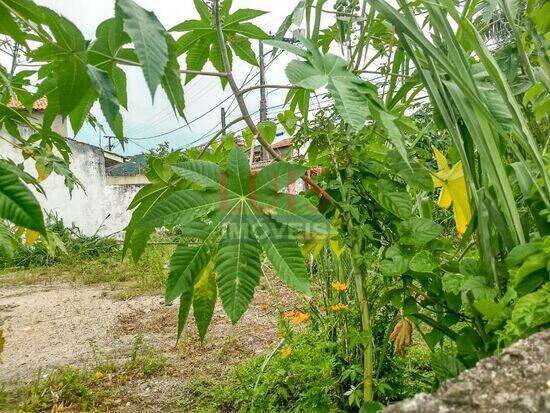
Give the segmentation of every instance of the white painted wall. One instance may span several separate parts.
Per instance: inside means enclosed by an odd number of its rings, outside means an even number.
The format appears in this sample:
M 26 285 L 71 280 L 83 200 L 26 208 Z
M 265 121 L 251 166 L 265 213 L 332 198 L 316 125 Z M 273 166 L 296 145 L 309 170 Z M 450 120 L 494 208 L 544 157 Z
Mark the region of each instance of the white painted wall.
M 92 235 L 96 233 L 103 235 L 109 235 L 123 230 L 131 218 L 131 214 L 127 208 L 134 196 L 143 185 L 108 185 L 105 170 L 105 159 L 102 150 L 97 147 L 72 140 L 67 140 L 72 151 L 71 164 L 71 169 L 76 176 L 84 185 L 84 190 L 75 188 L 71 196 L 64 184 L 63 178 L 53 174 L 42 183 L 47 198 L 33 190 L 44 210 L 55 214 L 64 221 L 66 226 L 70 226 L 74 223 L 85 235 Z M 3 140 L 0 140 L 0 157 L 11 159 L 18 163 L 22 161 L 21 153 Z M 37 175 L 33 160 L 26 160 L 25 169 L 34 176 Z M 58 132 L 66 136 L 62 129 L 65 125 L 57 124 Z M 4 132 L 0 131 L 3 137 L 8 135 Z

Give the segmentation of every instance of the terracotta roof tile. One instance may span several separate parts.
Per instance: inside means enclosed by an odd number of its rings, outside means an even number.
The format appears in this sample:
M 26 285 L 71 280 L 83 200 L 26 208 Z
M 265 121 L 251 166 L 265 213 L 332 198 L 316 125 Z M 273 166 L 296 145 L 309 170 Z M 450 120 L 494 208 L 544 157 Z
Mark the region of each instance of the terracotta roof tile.
M 47 108 L 48 104 L 47 98 L 46 97 L 42 97 L 38 99 L 33 103 L 33 111 L 43 111 Z M 24 110 L 25 108 L 20 101 L 12 97 L 8 103 L 8 107 L 19 110 Z
M 292 138 L 286 138 L 284 139 L 271 145 L 271 146 L 273 149 L 282 148 L 286 148 L 291 146 L 292 144 Z

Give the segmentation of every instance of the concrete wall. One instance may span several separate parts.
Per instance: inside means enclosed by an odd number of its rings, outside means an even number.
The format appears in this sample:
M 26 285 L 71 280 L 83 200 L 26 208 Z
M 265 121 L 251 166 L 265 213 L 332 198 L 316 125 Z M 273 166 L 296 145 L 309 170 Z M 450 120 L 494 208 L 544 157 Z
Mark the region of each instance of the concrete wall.
M 40 194 L 35 194 L 45 211 L 55 214 L 64 221 L 67 226 L 74 224 L 80 228 L 86 235 L 91 235 L 97 232 L 102 235 L 107 235 L 119 232 L 126 226 L 132 214 L 126 209 L 136 193 L 144 185 L 109 185 L 105 171 L 105 159 L 101 148 L 71 140 L 67 140 L 72 152 L 71 169 L 84 186 L 84 191 L 75 187 L 71 197 L 64 183 L 63 178 L 53 174 L 44 181 L 42 185 L 47 195 L 47 199 Z M 0 156 L 20 163 L 22 159 L 20 152 L 4 141 L 0 139 Z M 25 169 L 34 176 L 37 176 L 33 160 L 26 160 Z M 8 135 L 4 132 L 0 131 L 4 137 Z

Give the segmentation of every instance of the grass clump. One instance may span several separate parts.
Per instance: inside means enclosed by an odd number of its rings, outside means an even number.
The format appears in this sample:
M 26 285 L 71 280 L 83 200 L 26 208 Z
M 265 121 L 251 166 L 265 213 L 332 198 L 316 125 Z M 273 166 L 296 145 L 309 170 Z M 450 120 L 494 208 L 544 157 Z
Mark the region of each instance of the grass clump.
M 117 364 L 111 360 L 104 361 L 89 369 L 80 369 L 70 366 L 54 370 L 48 374 L 38 371 L 34 380 L 21 386 L 10 393 L 4 388 L 0 386 L 0 409 L 10 411 L 32 412 L 51 411 L 66 411 L 101 412 L 108 411 L 122 402 L 121 387 L 127 383 L 136 380 L 159 376 L 163 374 L 168 365 L 166 358 L 152 346 L 144 341 L 142 336 L 137 336 L 134 342 L 128 358 L 126 362 Z
M 121 241 L 95 235 L 86 237 L 75 227 L 65 227 L 62 220 L 54 219 L 48 227 L 49 240 L 40 238 L 30 246 L 23 242 L 17 243 L 13 259 L 8 262 L 0 256 L 0 286 L 27 285 L 40 283 L 61 282 L 74 282 L 88 285 L 97 284 L 107 284 L 117 291 L 117 296 L 121 299 L 127 299 L 139 295 L 160 294 L 165 288 L 167 262 L 174 248 L 168 234 L 156 235 L 153 245 L 147 246 L 138 263 L 123 258 Z

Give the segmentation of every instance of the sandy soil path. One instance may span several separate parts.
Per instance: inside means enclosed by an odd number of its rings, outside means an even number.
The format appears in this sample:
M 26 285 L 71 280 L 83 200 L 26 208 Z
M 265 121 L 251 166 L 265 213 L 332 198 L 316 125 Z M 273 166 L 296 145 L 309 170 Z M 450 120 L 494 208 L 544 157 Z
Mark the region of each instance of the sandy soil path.
M 166 387 L 177 386 L 184 379 L 204 374 L 217 378 L 232 366 L 247 358 L 266 352 L 271 345 L 279 340 L 277 332 L 277 317 L 274 302 L 288 301 L 289 297 L 285 291 L 275 297 L 264 290 L 259 289 L 249 310 L 236 326 L 232 326 L 218 302 L 205 344 L 201 346 L 192 319 L 188 320 L 186 336 L 178 350 L 175 345 L 177 314 L 177 305 L 165 307 L 160 296 L 137 297 L 124 301 L 116 299 L 113 292 L 107 292 L 100 286 L 89 286 L 64 284 L 6 287 L 0 288 L 0 323 L 3 327 L 6 341 L 0 369 L 0 382 L 8 384 L 32 379 L 40 368 L 44 373 L 56 367 L 67 366 L 89 366 L 94 364 L 98 354 L 127 354 L 138 334 L 162 352 L 178 368 L 163 380 L 156 379 L 151 383 L 134 383 L 132 406 L 158 406 L 161 402 L 155 392 L 166 393 Z M 205 358 L 211 362 L 204 363 Z

